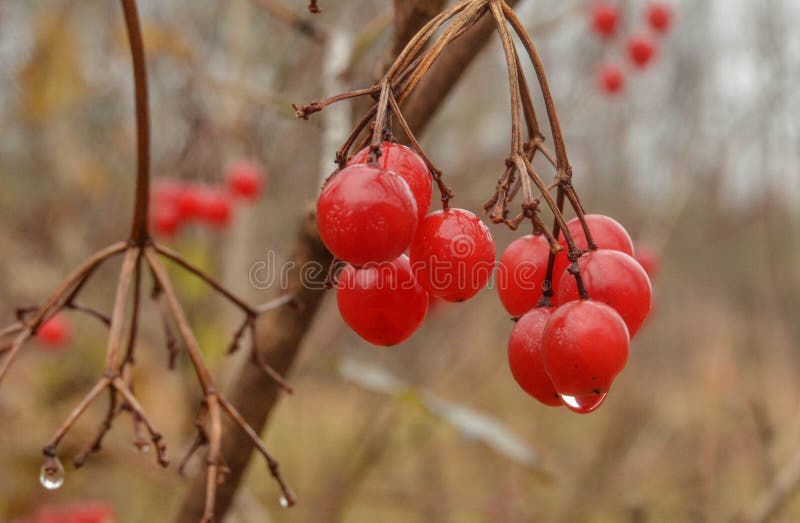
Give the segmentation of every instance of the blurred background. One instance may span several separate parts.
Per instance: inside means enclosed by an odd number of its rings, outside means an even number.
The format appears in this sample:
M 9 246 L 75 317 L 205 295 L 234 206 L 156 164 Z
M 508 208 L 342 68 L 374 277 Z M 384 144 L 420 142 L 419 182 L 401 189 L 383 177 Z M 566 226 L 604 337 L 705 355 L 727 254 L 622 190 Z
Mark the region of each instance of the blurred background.
M 674 22 L 668 34 L 656 35 L 643 16 L 645 1 L 620 1 L 621 17 L 615 36 L 603 40 L 592 30 L 591 2 L 580 0 L 522 0 L 518 11 L 540 49 L 561 116 L 578 189 L 588 210 L 616 217 L 659 260 L 654 311 L 633 345 L 629 363 L 602 409 L 586 417 L 542 406 L 519 390 L 506 367 L 506 343 L 512 324 L 492 288 L 463 305 L 436 305 L 420 331 L 410 341 L 389 350 L 372 348 L 345 327 L 328 295 L 290 378 L 296 394 L 283 398 L 263 438 L 299 497 L 298 507 L 281 510 L 278 491 L 263 466 L 252 466 L 228 520 L 234 522 L 332 522 L 725 521 L 746 513 L 777 478 L 790 479 L 777 521 L 800 521 L 800 496 L 793 500 L 797 480 L 785 471 L 800 449 L 800 195 L 800 32 L 800 2 L 775 0 L 756 7 L 750 0 L 671 0 Z M 333 166 L 333 148 L 355 114 L 349 108 L 301 122 L 290 106 L 371 84 L 391 45 L 392 12 L 389 0 L 323 1 L 324 13 L 311 19 L 301 1 L 286 2 L 290 11 L 320 30 L 317 39 L 297 30 L 261 1 L 206 2 L 141 0 L 140 6 L 149 58 L 155 177 L 221 185 L 227 167 L 243 159 L 256 159 L 269 174 L 269 188 L 256 204 L 234 205 L 231 222 L 219 227 L 188 227 L 165 240 L 253 303 L 265 302 L 281 290 L 253 285 L 252 268 L 274 255 L 279 263 L 289 257 L 298 219 Z M 118 3 L 81 0 L 2 1 L 0 9 L 0 319 L 11 324 L 16 306 L 38 303 L 84 256 L 126 234 L 131 217 L 135 141 L 129 53 Z M 29 345 L 0 389 L 0 521 L 27 521 L 43 508 L 95 503 L 109 508 L 119 522 L 170 521 L 187 485 L 174 468 L 164 471 L 132 448 L 128 419 L 118 421 L 100 452 L 80 472 L 67 465 L 65 487 L 49 493 L 37 483 L 42 445 L 103 371 L 106 330 L 93 319 L 67 312 L 69 340 L 55 348 L 37 340 Z M 447 99 L 421 140 L 457 195 L 455 205 L 477 211 L 492 194 L 509 147 L 508 92 L 500 43 L 495 37 Z M 146 306 L 136 392 L 164 432 L 173 461 L 191 444 L 198 389 L 186 361 L 169 374 L 158 317 Z M 218 381 L 230 381 L 241 361 L 224 357 L 227 340 L 241 318 L 195 279 L 175 273 L 178 289 Z M 98 401 L 59 448 L 66 464 L 93 431 L 105 407 Z M 86 290 L 83 301 L 108 311 L 118 265 L 111 263 Z M 642 32 L 652 35 L 658 52 L 645 69 L 630 65 L 625 41 Z M 606 63 L 620 64 L 626 80 L 623 90 L 612 96 L 598 82 L 598 70 Z M 493 226 L 499 252 L 519 234 Z

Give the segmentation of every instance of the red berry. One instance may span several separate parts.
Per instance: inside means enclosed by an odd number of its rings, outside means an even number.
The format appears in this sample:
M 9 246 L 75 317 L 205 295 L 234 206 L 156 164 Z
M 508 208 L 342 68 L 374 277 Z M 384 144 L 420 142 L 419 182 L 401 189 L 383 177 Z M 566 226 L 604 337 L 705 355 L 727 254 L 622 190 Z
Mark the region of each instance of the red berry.
M 592 26 L 595 32 L 600 36 L 607 39 L 613 35 L 617 27 L 619 19 L 619 9 L 615 4 L 600 0 L 594 3 L 591 9 L 591 16 Z
M 102 502 L 84 502 L 75 506 L 72 510 L 70 523 L 107 523 L 113 521 L 116 516 L 114 508 L 106 503 Z
M 542 338 L 545 325 L 554 309 L 547 307 L 540 307 L 529 311 L 519 319 L 511 333 L 508 346 L 508 357 L 510 370 L 518 385 L 527 393 L 545 405 L 554 406 L 562 406 L 562 400 L 545 371 L 541 353 Z
M 628 331 L 621 317 L 610 306 L 591 300 L 578 300 L 561 306 L 553 312 L 544 329 L 541 351 L 545 369 L 557 391 L 573 405 L 567 404 L 577 411 L 587 412 L 593 404 L 603 402 L 601 396 L 608 392 L 615 378 L 626 364 L 629 351 L 629 340 Z
M 472 297 L 485 286 L 492 273 L 495 257 L 495 243 L 488 228 L 475 214 L 463 209 L 449 209 L 442 211 L 437 211 L 426 217 L 420 226 L 410 248 L 410 256 L 413 270 L 420 284 L 431 293 L 447 301 L 454 302 L 464 301 Z
M 194 184 L 186 184 L 177 196 L 177 206 L 180 213 L 184 219 L 197 218 L 203 215 L 205 190 L 202 186 Z
M 635 250 L 635 259 L 642 267 L 651 279 L 655 278 L 660 271 L 661 265 L 660 255 L 654 247 L 646 244 L 637 244 Z
M 625 78 L 622 69 L 616 65 L 612 64 L 605 64 L 600 69 L 598 74 L 599 84 L 604 93 L 611 94 L 617 94 L 623 90 L 625 83 Z
M 424 160 L 414 150 L 402 145 L 386 141 L 381 144 L 381 155 L 378 160 L 379 165 L 385 169 L 393 171 L 404 179 L 408 184 L 417 204 L 418 220 L 419 224 L 423 221 L 431 205 L 432 191 L 432 184 L 430 172 Z M 366 164 L 369 159 L 370 147 L 366 147 L 351 158 L 348 165 Z
M 416 203 L 406 181 L 392 171 L 368 165 L 352 165 L 339 172 L 324 189 L 317 203 L 317 222 L 322 240 L 334 256 L 357 266 L 372 262 L 392 261 L 407 249 L 413 238 L 418 224 Z
M 643 34 L 631 36 L 627 44 L 627 48 L 630 59 L 637 67 L 642 68 L 646 67 L 654 57 L 656 52 L 656 45 L 653 39 L 649 35 Z
M 160 235 L 170 237 L 175 235 L 178 231 L 183 222 L 181 213 L 176 204 L 156 199 L 151 204 L 151 224 L 155 232 Z
M 63 315 L 55 315 L 44 322 L 40 325 L 36 332 L 37 339 L 44 345 L 49 348 L 55 350 L 62 348 L 68 343 L 72 335 L 70 326 L 66 319 Z
M 245 160 L 231 166 L 228 170 L 226 176 L 227 183 L 230 190 L 233 195 L 249 200 L 255 200 L 263 191 L 266 180 L 266 176 L 262 167 L 257 161 L 251 160 Z
M 652 301 L 652 289 L 650 281 L 643 268 L 630 256 L 621 252 L 607 249 L 599 249 L 583 256 L 579 261 L 582 280 L 592 301 L 605 303 L 615 309 L 626 323 L 631 337 L 635 335 L 650 312 Z M 561 305 L 579 299 L 576 280 L 568 271 L 562 275 L 556 302 Z
M 632 256 L 634 251 L 633 242 L 629 234 L 621 224 L 608 216 L 596 214 L 587 214 L 585 218 L 593 239 L 598 248 L 616 250 Z M 580 220 L 576 216 L 566 224 L 578 248 L 585 250 L 589 248 L 587 240 Z M 569 264 L 566 241 L 562 235 L 560 240 L 561 244 L 565 249 L 557 255 L 554 273 L 554 281 L 559 282 Z
M 428 294 L 417 282 L 411 271 L 408 256 L 402 255 L 394 261 L 368 265 L 358 269 L 349 264 L 339 274 L 337 285 L 337 301 L 340 313 L 345 322 L 364 339 L 376 345 L 385 346 L 395 345 L 407 339 L 419 328 L 427 313 L 429 300 Z
M 520 316 L 534 308 L 542 297 L 543 285 L 546 275 L 551 246 L 543 235 L 527 235 L 517 239 L 511 243 L 500 258 L 496 279 L 497 283 L 498 294 L 505 309 L 513 316 Z M 556 282 L 561 278 L 556 277 Z
M 184 186 L 180 181 L 172 179 L 160 179 L 153 185 L 153 196 L 152 200 L 154 204 L 165 204 L 176 205 L 179 199 L 180 195 L 184 190 Z
M 200 206 L 198 213 L 198 217 L 205 222 L 215 227 L 223 228 L 229 225 L 232 218 L 232 208 L 231 203 L 228 197 L 223 191 L 212 188 L 207 188 L 201 193 Z
M 646 7 L 645 16 L 650 26 L 655 30 L 661 33 L 666 33 L 670 28 L 672 24 L 673 14 L 672 8 L 668 4 L 661 2 L 655 2 Z

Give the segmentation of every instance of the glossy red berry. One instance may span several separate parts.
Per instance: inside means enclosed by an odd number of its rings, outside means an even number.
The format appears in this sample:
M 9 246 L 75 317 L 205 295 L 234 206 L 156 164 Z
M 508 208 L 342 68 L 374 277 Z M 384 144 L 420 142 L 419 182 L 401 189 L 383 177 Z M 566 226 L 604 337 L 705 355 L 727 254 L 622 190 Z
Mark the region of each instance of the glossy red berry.
M 586 214 L 585 218 L 593 239 L 598 248 L 616 250 L 632 256 L 634 251 L 633 241 L 624 227 L 617 221 L 605 215 L 595 214 Z M 589 248 L 585 233 L 580 221 L 576 216 L 566 224 L 578 248 L 585 250 Z M 569 264 L 566 242 L 562 234 L 560 242 L 565 249 L 557 255 L 554 273 L 554 281 L 559 282 Z
M 449 209 L 442 211 L 437 211 L 426 217 L 420 226 L 410 248 L 410 257 L 413 271 L 421 285 L 431 293 L 447 301 L 454 302 L 464 301 L 474 296 L 486 285 L 493 271 L 495 258 L 495 243 L 488 228 L 475 214 L 463 209 Z
M 360 336 L 371 343 L 381 346 L 390 346 L 395 345 L 409 338 L 419 327 L 427 314 L 429 299 L 428 294 L 417 282 L 411 271 L 408 256 L 402 255 L 394 261 L 368 265 L 358 269 L 348 264 L 339 275 L 337 283 L 337 301 L 340 313 L 345 322 Z
M 226 173 L 226 179 L 229 189 L 233 195 L 249 200 L 255 200 L 262 194 L 266 181 L 266 175 L 260 163 L 253 160 L 245 160 L 231 166 Z
M 37 339 L 45 346 L 53 350 L 63 348 L 69 341 L 72 335 L 72 332 L 69 324 L 63 315 L 55 315 L 44 322 L 40 325 L 36 332 Z
M 582 279 L 589 296 L 593 301 L 605 303 L 617 311 L 627 326 L 631 338 L 635 335 L 651 310 L 652 300 L 652 289 L 650 281 L 643 268 L 630 256 L 621 252 L 607 249 L 599 249 L 583 256 L 579 261 Z M 576 280 L 568 271 L 561 276 L 557 298 L 557 303 L 562 305 L 579 298 Z
M 513 316 L 520 316 L 534 308 L 542 297 L 543 285 L 546 275 L 550 251 L 549 243 L 543 235 L 527 235 L 514 240 L 503 253 L 498 264 L 496 282 L 499 297 L 505 309 Z
M 413 239 L 418 223 L 416 203 L 406 181 L 392 171 L 368 165 L 357 164 L 347 167 L 338 173 L 324 189 L 317 203 L 317 223 L 322 240 L 333 255 L 356 266 L 394 260 L 406 250 Z
M 614 4 L 610 2 L 602 0 L 598 0 L 592 5 L 591 12 L 591 21 L 593 30 L 600 36 L 604 38 L 609 38 L 615 33 L 619 19 L 619 8 Z
M 661 266 L 661 258 L 657 249 L 647 244 L 637 244 L 635 248 L 635 255 L 634 257 L 652 280 L 659 274 Z
M 625 367 L 629 351 L 629 340 L 628 331 L 621 317 L 610 306 L 591 300 L 579 300 L 562 305 L 553 313 L 545 326 L 542 341 L 542 356 L 546 372 L 567 406 L 578 412 L 589 412 L 601 404 L 616 377 Z
M 211 225 L 218 228 L 223 228 L 229 225 L 232 219 L 233 212 L 231 203 L 227 194 L 220 190 L 212 188 L 206 188 L 201 195 L 198 213 L 198 218 Z
M 529 311 L 519 319 L 511 333 L 508 346 L 508 359 L 511 372 L 515 380 L 524 391 L 542 403 L 549 406 L 562 406 L 562 400 L 545 371 L 541 353 L 541 347 L 544 328 L 553 310 L 549 307 L 540 307 Z
M 627 46 L 628 54 L 633 64 L 639 68 L 643 68 L 650 64 L 656 53 L 656 42 L 648 35 L 642 34 L 632 36 L 628 41 Z
M 598 79 L 601 90 L 605 93 L 611 95 L 620 93 L 624 89 L 625 81 L 624 73 L 620 67 L 614 64 L 604 64 L 599 70 L 598 75 Z
M 673 17 L 673 11 L 670 5 L 663 2 L 654 2 L 647 6 L 645 13 L 645 17 L 649 25 L 655 30 L 661 33 L 666 33 L 671 28 Z
M 380 166 L 394 172 L 403 178 L 408 184 L 417 204 L 418 220 L 419 224 L 423 221 L 431 205 L 432 191 L 432 184 L 430 172 L 424 160 L 415 151 L 401 144 L 386 141 L 381 144 L 381 155 L 377 161 Z M 370 148 L 366 147 L 351 158 L 348 164 L 366 164 L 369 159 Z

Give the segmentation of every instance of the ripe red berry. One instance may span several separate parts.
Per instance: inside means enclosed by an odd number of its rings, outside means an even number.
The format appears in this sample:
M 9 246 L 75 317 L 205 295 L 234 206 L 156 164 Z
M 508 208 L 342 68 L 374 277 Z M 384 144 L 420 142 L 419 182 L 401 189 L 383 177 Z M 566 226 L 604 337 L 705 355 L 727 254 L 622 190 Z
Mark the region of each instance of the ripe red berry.
M 661 33 L 665 33 L 671 28 L 673 17 L 673 11 L 670 5 L 662 2 L 654 2 L 647 6 L 645 13 L 646 20 L 653 29 Z
M 628 331 L 621 317 L 610 306 L 591 300 L 578 300 L 561 306 L 553 312 L 544 329 L 541 351 L 545 369 L 556 389 L 571 409 L 581 412 L 590 411 L 590 406 L 596 408 L 610 388 L 615 378 L 626 364 L 629 351 L 629 340 Z
M 619 18 L 619 9 L 615 4 L 602 0 L 598 0 L 592 5 L 591 12 L 591 21 L 593 30 L 600 36 L 604 38 L 609 38 L 614 34 L 618 24 Z
M 346 167 L 335 176 L 324 189 L 317 203 L 317 223 L 322 240 L 334 256 L 357 266 L 372 262 L 391 261 L 401 255 L 410 244 L 418 225 L 417 208 L 414 198 L 405 180 L 392 171 L 368 165 L 359 164 Z
M 423 221 L 431 205 L 432 189 L 432 184 L 430 172 L 424 160 L 413 150 L 400 144 L 384 141 L 381 146 L 381 155 L 378 160 L 379 165 L 384 168 L 393 171 L 404 179 L 408 184 L 417 204 L 418 220 L 419 224 Z M 369 159 L 370 147 L 366 147 L 351 158 L 348 165 L 366 164 Z
M 622 69 L 618 66 L 614 64 L 604 64 L 599 70 L 598 75 L 598 79 L 601 90 L 606 93 L 611 95 L 619 93 L 623 90 L 625 83 L 625 78 Z
M 652 300 L 652 289 L 650 281 L 643 268 L 630 256 L 621 252 L 607 249 L 599 249 L 583 256 L 579 261 L 582 280 L 592 301 L 605 303 L 615 309 L 626 323 L 631 338 L 636 334 L 651 310 Z M 562 275 L 557 296 L 557 303 L 561 305 L 579 299 L 576 280 L 568 271 Z
M 634 251 L 633 242 L 629 234 L 619 222 L 605 215 L 595 214 L 586 214 L 585 218 L 593 239 L 598 248 L 616 250 L 632 256 Z M 576 216 L 566 224 L 578 248 L 585 250 L 589 248 L 585 233 L 580 221 Z M 559 282 L 569 264 L 566 242 L 562 234 L 560 242 L 565 249 L 557 255 L 554 273 L 554 281 Z
M 540 307 L 529 311 L 519 319 L 511 333 L 508 346 L 508 359 L 511 372 L 518 385 L 527 393 L 542 403 L 549 406 L 562 406 L 562 400 L 545 371 L 541 353 L 542 338 L 545 325 L 554 309 L 547 307 Z
M 637 244 L 635 248 L 635 259 L 642 267 L 651 279 L 654 279 L 660 271 L 661 263 L 660 256 L 657 250 L 652 246 L 645 244 Z
M 181 214 L 176 204 L 157 199 L 152 202 L 151 213 L 151 225 L 155 233 L 163 236 L 170 237 L 174 236 L 178 231 L 183 222 Z
M 45 346 L 53 350 L 63 348 L 69 341 L 72 334 L 70 326 L 66 319 L 63 315 L 55 315 L 44 322 L 40 325 L 36 332 L 37 339 Z
M 627 44 L 627 48 L 629 56 L 634 65 L 640 68 L 646 67 L 654 57 L 656 53 L 656 43 L 649 35 L 643 34 L 631 36 Z
M 177 206 L 180 213 L 184 219 L 198 218 L 203 215 L 205 190 L 202 186 L 195 184 L 185 184 L 177 196 Z
M 542 297 L 543 285 L 546 275 L 551 246 L 543 235 L 527 235 L 517 239 L 511 243 L 500 258 L 496 278 L 498 294 L 505 309 L 513 316 L 520 316 L 534 308 Z M 557 276 L 556 282 L 561 278 Z
M 227 195 L 223 191 L 213 188 L 206 188 L 201 194 L 198 212 L 198 218 L 211 225 L 218 228 L 223 228 L 229 225 L 231 221 L 233 213 L 231 203 Z
M 417 282 L 411 271 L 408 256 L 402 255 L 394 261 L 368 265 L 358 269 L 349 264 L 340 272 L 337 283 L 337 301 L 340 313 L 345 322 L 360 336 L 371 343 L 381 346 L 390 346 L 395 345 L 409 338 L 419 327 L 427 314 L 429 298 L 427 293 Z
M 410 248 L 410 256 L 413 270 L 420 284 L 431 293 L 447 301 L 454 302 L 464 301 L 472 297 L 485 286 L 492 273 L 495 259 L 495 243 L 488 228 L 475 214 L 463 209 L 449 209 L 442 211 L 437 211 L 426 217 L 420 226 Z
M 249 200 L 255 200 L 262 194 L 266 181 L 266 176 L 260 163 L 253 160 L 245 160 L 231 166 L 228 170 L 226 175 L 226 179 L 229 189 L 233 195 Z

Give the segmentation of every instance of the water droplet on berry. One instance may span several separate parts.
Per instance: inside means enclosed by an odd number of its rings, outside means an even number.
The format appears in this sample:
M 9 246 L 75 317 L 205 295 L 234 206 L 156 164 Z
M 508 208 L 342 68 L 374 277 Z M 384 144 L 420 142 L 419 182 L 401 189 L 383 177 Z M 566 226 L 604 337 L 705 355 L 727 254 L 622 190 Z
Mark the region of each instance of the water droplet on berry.
M 575 396 L 561 395 L 561 398 L 567 408 L 572 411 L 581 414 L 587 414 L 593 412 L 603 404 L 608 394 L 606 393 L 581 396 Z
M 55 490 L 61 487 L 64 482 L 64 468 L 60 461 L 57 457 L 51 457 L 46 460 L 45 464 L 41 467 L 39 479 L 42 486 L 49 490 Z
M 290 503 L 286 496 L 281 496 L 280 499 L 280 503 L 281 507 L 286 508 L 290 507 Z

